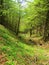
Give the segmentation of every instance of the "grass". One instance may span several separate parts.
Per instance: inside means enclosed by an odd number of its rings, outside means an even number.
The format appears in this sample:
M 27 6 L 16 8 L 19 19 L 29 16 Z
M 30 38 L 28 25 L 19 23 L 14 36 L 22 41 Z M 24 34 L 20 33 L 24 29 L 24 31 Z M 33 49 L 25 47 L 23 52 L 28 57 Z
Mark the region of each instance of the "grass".
M 5 64 L 3 65 L 43 65 L 41 64 L 45 65 L 45 64 L 49 65 L 48 63 L 49 59 L 49 51 L 48 53 L 47 49 L 45 49 L 39 46 L 34 45 L 32 46 L 25 44 L 25 42 L 22 42 L 16 38 L 17 37 L 13 34 L 3 26 L 1 24 L 0 27 L 0 55 L 1 53 L 5 54 L 4 60 L 6 57 L 7 61 L 3 63 Z M 1 61 L 0 63 L 1 65 Z M 47 56 L 47 54 L 48 54 L 48 55 Z M 1 59 L 2 59 L 2 58 L 1 57 Z

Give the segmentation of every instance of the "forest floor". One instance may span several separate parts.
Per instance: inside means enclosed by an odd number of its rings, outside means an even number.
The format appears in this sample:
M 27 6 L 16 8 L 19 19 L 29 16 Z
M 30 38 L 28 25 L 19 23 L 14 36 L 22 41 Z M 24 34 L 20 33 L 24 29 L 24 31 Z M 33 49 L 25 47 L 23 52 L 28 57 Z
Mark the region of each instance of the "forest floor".
M 4 27 L 5 26 L 0 25 L 0 65 L 49 65 L 49 44 L 46 44 L 42 46 L 38 45 L 33 45 L 33 46 L 26 44 L 24 43 L 26 42 L 21 42 L 13 33 Z

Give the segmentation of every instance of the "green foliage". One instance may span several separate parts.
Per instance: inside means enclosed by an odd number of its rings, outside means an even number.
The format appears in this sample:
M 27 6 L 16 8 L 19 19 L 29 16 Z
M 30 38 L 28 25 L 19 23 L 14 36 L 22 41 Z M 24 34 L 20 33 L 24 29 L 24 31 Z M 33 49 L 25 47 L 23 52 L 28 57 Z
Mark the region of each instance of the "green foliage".
M 6 57 L 7 57 L 8 61 L 5 63 L 5 65 L 12 65 L 13 64 L 14 65 L 16 63 L 16 65 L 20 64 L 19 65 L 27 64 L 26 65 L 32 65 L 32 62 L 34 62 L 35 61 L 35 63 L 37 63 L 40 64 L 40 61 L 46 62 L 45 61 L 49 60 L 49 56 L 47 56 L 47 54 L 48 52 L 47 52 L 48 50 L 47 49 L 44 49 L 39 46 L 37 46 L 36 45 L 32 47 L 32 46 L 28 45 L 23 42 L 21 42 L 20 40 L 17 39 L 17 38 L 15 38 L 15 35 L 14 35 L 9 31 L 5 28 L 3 26 L 0 26 L 0 33 L 2 33 L 0 34 L 0 39 L 2 37 L 2 40 L 0 40 L 0 51 L 2 51 L 5 54 L 6 54 Z M 39 59 L 37 61 L 35 61 L 36 57 Z M 7 36 L 8 38 L 6 38 L 6 36 L 5 37 L 3 37 L 5 35 L 7 34 Z M 4 31 L 6 31 L 5 33 Z M 8 44 L 8 42 L 10 43 Z M 8 34 L 7 31 L 8 31 Z M 3 30 L 1 31 L 1 30 Z M 1 34 L 3 34 L 1 35 Z M 41 63 L 43 63 L 41 62 Z M 2 27 L 2 28 L 1 28 Z M 12 35 L 11 35 L 12 34 Z M 2 35 L 3 35 L 3 36 Z M 7 42 L 6 42 L 7 41 Z M 2 42 L 2 43 L 1 42 Z M 29 63 L 29 64 L 28 64 Z
M 4 0 L 3 3 L 4 4 L 0 6 L 4 6 L 3 7 L 0 12 L 3 11 L 2 13 L 3 17 L 3 24 L 10 29 L 16 33 L 18 33 L 20 31 L 26 31 L 26 30 L 30 31 L 30 29 L 34 30 L 32 29 L 37 30 L 39 29 L 39 35 L 40 33 L 40 29 L 42 29 L 42 31 L 44 30 L 44 28 L 46 17 L 47 12 L 49 8 L 47 7 L 49 6 L 48 1 L 44 0 L 39 1 L 41 0 L 33 0 L 35 1 L 31 0 L 33 1 L 29 0 L 31 1 L 25 0 L 24 0 L 24 4 L 26 3 L 26 4 L 25 8 L 23 4 L 23 6 L 22 7 L 23 1 L 19 0 L 14 1 L 16 0 L 12 1 L 14 0 Z M 41 34 L 42 36 L 43 34 L 43 32 Z M 38 34 L 38 33 L 37 32 L 37 34 Z
M 33 0 L 35 1 L 31 0 L 33 1 L 29 0 L 22 0 L 24 1 L 18 0 L 1 0 L 0 3 L 0 23 L 4 25 L 5 27 L 2 27 L 4 26 L 0 25 L 0 51 L 6 54 L 8 59 L 8 62 L 4 63 L 7 65 L 15 65 L 16 62 L 16 65 L 32 65 L 32 63 L 34 63 L 38 65 L 38 63 L 39 65 L 41 61 L 45 61 L 44 62 L 48 60 L 49 60 L 49 54 L 47 58 L 47 52 L 48 54 L 47 49 L 44 49 L 39 46 L 35 46 L 37 45 L 33 46 L 33 47 L 26 44 L 24 43 L 26 42 L 22 42 L 16 38 L 16 35 L 14 35 L 13 34 L 14 32 L 14 34 L 16 33 L 18 35 L 19 32 L 21 32 L 19 35 L 22 40 L 23 40 L 24 37 L 26 39 L 27 36 L 30 40 L 31 37 L 32 40 L 32 37 L 31 36 L 36 37 L 34 36 L 41 37 L 39 36 L 43 37 L 45 35 L 46 39 L 48 37 L 49 39 L 49 24 L 48 26 L 49 22 L 49 18 L 48 20 L 49 16 L 49 1 L 47 0 L 48 1 L 44 0 Z M 5 29 L 6 26 L 8 29 L 11 29 L 9 30 Z M 38 59 L 36 62 L 36 58 Z M 12 30 L 13 32 L 12 33 Z M 45 31 L 45 34 L 44 33 Z M 30 34 L 30 37 L 29 36 Z

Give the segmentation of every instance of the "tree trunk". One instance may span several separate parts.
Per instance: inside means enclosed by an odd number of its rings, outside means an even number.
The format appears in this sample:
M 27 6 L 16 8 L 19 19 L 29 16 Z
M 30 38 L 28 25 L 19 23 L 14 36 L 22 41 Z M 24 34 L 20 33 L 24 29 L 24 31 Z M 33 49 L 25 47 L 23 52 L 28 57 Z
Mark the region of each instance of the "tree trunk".
M 17 26 L 16 36 L 17 35 L 18 37 L 20 25 L 20 20 L 21 18 L 19 13 L 19 18 Z
M 49 40 L 49 10 L 48 10 L 47 14 L 46 18 L 47 16 L 45 23 L 44 34 L 44 41 L 45 41 Z
M 0 24 L 4 23 L 3 22 L 3 11 L 2 13 L 3 5 L 3 0 L 0 0 L 0 6 L 1 4 L 0 8 L 0 12 L 1 10 L 0 15 Z
M 30 38 L 32 35 L 32 29 L 30 29 Z

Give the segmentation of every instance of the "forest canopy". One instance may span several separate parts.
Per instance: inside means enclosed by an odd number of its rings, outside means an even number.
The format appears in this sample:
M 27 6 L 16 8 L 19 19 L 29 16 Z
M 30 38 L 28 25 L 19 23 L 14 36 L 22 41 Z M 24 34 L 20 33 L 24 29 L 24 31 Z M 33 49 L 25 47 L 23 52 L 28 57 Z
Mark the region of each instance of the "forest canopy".
M 0 16 L 1 20 L 0 18 L 0 23 L 4 25 L 8 28 L 12 30 L 12 31 L 16 33 L 16 35 L 19 35 L 20 32 L 28 33 L 29 31 L 31 37 L 34 33 L 35 34 L 38 36 L 42 36 L 42 37 L 44 40 L 49 39 L 49 24 L 48 26 L 49 22 L 49 0 L 45 1 L 47 0 L 0 0 Z

